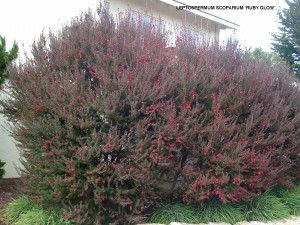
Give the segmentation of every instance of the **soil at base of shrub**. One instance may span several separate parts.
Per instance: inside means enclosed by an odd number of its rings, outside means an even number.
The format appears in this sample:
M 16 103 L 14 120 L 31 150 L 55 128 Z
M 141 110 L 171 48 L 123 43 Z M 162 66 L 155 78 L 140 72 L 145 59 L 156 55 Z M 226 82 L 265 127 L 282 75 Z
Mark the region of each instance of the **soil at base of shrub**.
M 14 198 L 16 198 L 21 195 L 22 191 L 22 183 L 20 179 L 18 178 L 7 178 L 0 181 L 0 209 L 1 209 Z
M 22 183 L 20 179 L 18 178 L 7 178 L 0 181 L 0 225 L 5 224 L 5 223 L 6 222 L 2 221 L 3 215 L 3 211 L 5 206 L 13 199 L 15 199 L 22 194 Z

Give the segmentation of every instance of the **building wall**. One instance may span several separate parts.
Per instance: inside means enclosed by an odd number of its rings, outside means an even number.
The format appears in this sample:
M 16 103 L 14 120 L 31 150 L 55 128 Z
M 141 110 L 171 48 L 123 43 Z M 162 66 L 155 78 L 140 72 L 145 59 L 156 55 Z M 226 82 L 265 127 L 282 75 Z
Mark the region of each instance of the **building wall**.
M 1 112 L 0 115 L 0 160 L 6 162 L 5 167 L 4 165 L 5 173 L 4 178 L 15 178 L 20 176 L 17 172 L 16 167 L 22 167 L 22 166 L 19 159 L 20 158 L 18 149 L 16 147 L 14 139 L 10 136 L 8 131 L 7 130 L 8 128 L 6 124 L 7 120 Z M 3 91 L 2 89 L 0 92 L 0 98 L 6 98 L 7 96 Z M 0 107 L 0 111 L 2 110 Z
M 151 15 L 156 18 L 161 18 L 167 25 L 167 26 L 173 34 L 171 40 L 171 44 L 174 45 L 177 36 L 183 23 L 189 27 L 193 30 L 199 33 L 199 35 L 204 35 L 206 40 L 212 40 L 219 41 L 219 30 L 217 23 L 196 15 L 190 12 L 185 11 L 181 10 L 177 10 L 175 6 L 169 5 L 158 0 L 142 0 L 144 1 L 136 0 L 104 0 L 103 3 L 109 3 L 109 12 L 113 14 L 113 15 L 117 15 L 121 12 L 123 12 L 128 9 L 139 12 L 145 14 Z

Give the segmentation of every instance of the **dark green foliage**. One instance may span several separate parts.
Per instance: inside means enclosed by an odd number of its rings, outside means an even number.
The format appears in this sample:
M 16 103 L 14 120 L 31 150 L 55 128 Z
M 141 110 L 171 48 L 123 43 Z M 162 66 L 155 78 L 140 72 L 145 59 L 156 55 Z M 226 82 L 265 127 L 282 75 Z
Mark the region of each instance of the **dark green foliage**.
M 8 76 L 7 69 L 7 68 L 11 62 L 17 58 L 19 48 L 16 42 L 14 42 L 12 49 L 8 51 L 6 49 L 6 41 L 4 37 L 0 36 L 0 86 Z
M 201 219 L 198 214 L 199 214 L 197 208 L 190 206 L 182 204 L 165 204 L 160 207 L 155 209 L 151 215 L 148 220 L 149 223 L 159 223 L 168 224 L 172 222 L 181 222 L 197 224 L 195 223 L 201 223 Z
M 272 66 L 280 64 L 283 66 L 285 66 L 286 63 L 283 60 L 277 53 L 271 52 L 270 53 L 268 52 L 263 51 L 263 49 L 261 48 L 255 48 L 253 51 L 249 50 L 248 53 L 255 59 L 266 62 Z
M 218 223 L 224 222 L 226 223 L 235 224 L 238 222 L 245 220 L 245 216 L 244 216 L 242 211 L 238 208 L 233 207 L 232 205 L 220 203 L 221 202 L 213 202 L 211 203 L 205 204 L 205 206 L 199 208 L 198 210 L 199 218 L 201 218 L 201 223 L 217 222 Z
M 292 189 L 288 189 L 281 187 L 276 187 L 260 196 L 255 197 L 249 202 L 238 202 L 230 204 L 224 204 L 218 201 L 209 201 L 201 206 L 193 205 L 174 204 L 166 203 L 159 207 L 156 207 L 150 211 L 148 222 L 169 224 L 171 222 L 200 223 L 206 224 L 211 222 L 235 224 L 241 221 L 274 221 L 288 218 L 292 215 L 299 215 L 300 199 L 300 187 L 298 186 Z
M 279 21 L 281 25 L 280 29 L 280 33 L 273 35 L 274 40 L 272 49 L 290 65 L 292 69 L 297 75 L 300 78 L 300 37 L 300 1 L 296 0 L 285 0 L 288 5 L 288 9 L 283 9 L 278 13 L 279 17 Z
M 297 187 L 292 189 L 286 189 L 282 188 L 275 192 L 276 196 L 280 198 L 281 202 L 282 202 L 290 208 L 290 214 L 298 216 L 300 215 L 300 186 Z
M 150 216 L 148 220 L 149 223 L 159 223 L 168 224 L 172 222 L 180 222 L 198 224 L 198 223 L 205 224 L 212 222 L 220 223 L 223 222 L 227 223 L 234 224 L 241 221 L 246 220 L 241 210 L 230 205 L 215 202 L 213 203 L 207 203 L 204 207 L 195 206 L 191 206 L 180 204 L 164 204 L 160 207 L 155 209 Z
M 0 182 L 2 180 L 5 173 L 5 171 L 3 167 L 4 167 L 5 164 L 6 163 L 0 160 Z
M 290 213 L 293 215 L 295 215 L 300 216 L 300 187 L 297 187 L 297 188 L 290 190 L 289 190 L 285 193 L 284 194 L 282 198 L 282 201 L 291 209 Z
M 279 198 L 267 192 L 262 195 L 255 198 L 251 201 L 241 206 L 243 210 L 248 221 L 272 221 L 279 220 L 290 217 L 290 212 L 291 210 L 288 205 L 284 204 Z

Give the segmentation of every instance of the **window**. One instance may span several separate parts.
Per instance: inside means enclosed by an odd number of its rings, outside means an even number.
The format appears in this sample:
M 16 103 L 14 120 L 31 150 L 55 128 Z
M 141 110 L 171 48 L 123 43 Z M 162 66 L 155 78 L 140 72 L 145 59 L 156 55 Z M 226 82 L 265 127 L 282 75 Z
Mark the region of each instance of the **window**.
M 104 12 L 109 13 L 110 9 L 110 4 L 108 2 L 104 2 L 103 8 Z
M 130 11 L 130 16 L 131 22 L 133 22 L 137 24 L 138 22 L 138 13 L 134 11 Z
M 206 33 L 204 32 L 200 32 L 200 37 L 199 42 L 200 40 L 200 45 L 201 45 L 205 44 L 206 40 Z
M 157 30 L 159 33 L 163 33 L 165 24 L 163 20 L 159 19 L 156 19 L 155 22 L 155 24 L 157 28 Z
M 188 40 L 186 41 L 198 42 L 199 40 L 199 32 L 196 31 L 192 29 L 184 27 L 181 27 L 181 31 L 180 34 L 181 38 Z
M 146 15 L 141 15 L 141 25 L 144 26 L 151 26 L 152 24 L 151 25 L 152 19 L 150 16 Z
M 197 32 L 193 30 L 189 30 L 188 36 L 189 34 L 189 39 L 193 41 L 197 41 L 198 39 L 198 34 L 199 36 L 198 32 Z
M 131 11 L 130 14 L 132 22 L 134 22 L 143 26 L 151 26 L 151 22 L 152 20 L 151 16 L 150 16 L 136 12 L 137 11 Z
M 186 27 L 181 27 L 180 38 L 181 38 L 187 41 L 192 42 L 198 45 L 203 45 L 207 43 L 209 39 L 208 37 L 208 33 L 204 31 L 200 31 L 200 32 L 196 30 Z
M 157 29 L 157 31 L 161 33 L 163 32 L 164 24 L 163 20 L 154 18 L 154 17 L 144 14 L 142 14 L 132 10 L 130 13 L 131 21 L 144 27 L 149 27 L 153 28 L 155 25 L 155 29 Z

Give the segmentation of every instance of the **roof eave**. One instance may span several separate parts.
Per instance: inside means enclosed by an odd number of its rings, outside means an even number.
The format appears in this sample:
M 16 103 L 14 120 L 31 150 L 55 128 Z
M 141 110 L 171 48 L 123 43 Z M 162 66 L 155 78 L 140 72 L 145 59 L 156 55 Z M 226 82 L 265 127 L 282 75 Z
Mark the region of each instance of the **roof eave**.
M 219 17 L 206 12 L 201 10 L 195 10 L 191 11 L 184 9 L 184 10 L 192 13 L 205 18 L 213 21 L 222 25 L 224 26 L 220 26 L 220 29 L 232 29 L 236 30 L 239 26 L 238 24 L 234 23 Z M 175 0 L 160 0 L 160 1 L 173 6 L 187 6 L 187 4 L 185 4 L 179 1 Z

